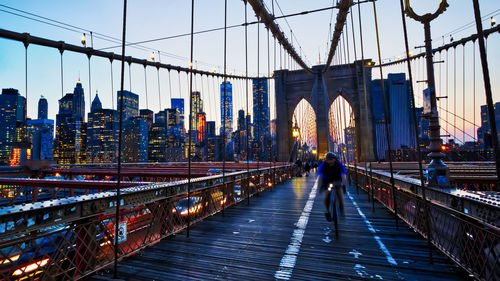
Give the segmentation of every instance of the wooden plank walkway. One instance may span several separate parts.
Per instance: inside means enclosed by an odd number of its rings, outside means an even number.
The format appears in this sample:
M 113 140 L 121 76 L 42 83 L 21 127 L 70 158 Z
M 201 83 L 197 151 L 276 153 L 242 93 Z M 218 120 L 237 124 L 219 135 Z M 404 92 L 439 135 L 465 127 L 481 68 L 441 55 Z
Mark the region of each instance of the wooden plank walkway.
M 365 279 L 388 280 L 467 280 L 467 275 L 437 250 L 433 251 L 434 263 L 429 265 L 426 241 L 400 221 L 396 231 L 393 215 L 376 202 L 374 212 L 363 191 L 358 195 L 355 188 L 348 188 L 348 195 L 345 199 L 345 217 L 340 220 L 340 234 L 338 240 L 331 229 L 332 224 L 325 220 L 321 195 L 319 191 L 314 199 L 311 195 L 315 177 L 301 177 L 290 181 L 251 199 L 249 206 L 245 201 L 225 211 L 225 216 L 218 214 L 192 227 L 189 239 L 183 233 L 159 243 L 119 263 L 119 278 L 123 280 L 270 280 L 274 279 L 307 280 L 354 280 Z M 93 280 L 108 280 L 112 275 L 108 270 L 92 276 Z M 306 208 L 309 197 L 313 203 L 311 211 Z

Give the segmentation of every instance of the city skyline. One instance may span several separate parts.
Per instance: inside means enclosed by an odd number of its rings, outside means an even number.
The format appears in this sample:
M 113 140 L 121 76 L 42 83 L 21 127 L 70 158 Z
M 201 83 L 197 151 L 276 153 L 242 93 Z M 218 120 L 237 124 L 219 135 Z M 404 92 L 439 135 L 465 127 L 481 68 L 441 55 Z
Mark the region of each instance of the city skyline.
M 56 99 L 73 88 L 75 78 L 81 77 L 92 99 L 97 89 L 105 108 L 115 108 L 114 96 L 120 79 L 120 62 L 113 62 L 113 83 L 110 83 L 110 61 L 91 57 L 91 80 L 88 79 L 88 57 L 68 52 L 63 53 L 64 79 L 62 93 L 60 77 L 60 56 L 58 52 L 30 45 L 28 49 L 28 117 L 35 118 L 35 98 L 42 94 L 49 100 L 50 119 L 54 119 L 57 108 Z M 132 82 L 125 74 L 125 89 L 139 94 L 141 98 L 139 107 L 144 109 L 147 102 L 153 111 L 162 110 L 154 106 L 168 107 L 170 98 L 180 96 L 186 99 L 189 94 L 187 76 L 181 72 L 180 80 L 176 71 L 160 70 L 160 80 L 161 98 L 158 97 L 156 68 L 147 67 L 146 84 L 144 80 L 144 70 L 142 66 L 132 65 Z M 89 14 L 82 10 L 86 17 L 71 17 L 73 6 L 48 1 L 42 5 L 32 1 L 6 1 L 5 5 L 21 9 L 104 33 L 119 37 L 120 21 L 116 14 L 110 18 L 99 16 L 100 11 Z M 288 19 L 294 30 L 295 42 L 301 44 L 303 56 L 307 56 L 309 64 L 317 64 L 320 56 L 323 63 L 327 44 L 320 44 L 314 38 L 328 33 L 328 28 L 321 22 L 329 20 L 330 12 L 321 12 L 311 16 L 295 17 Z M 12 66 L 0 71 L 0 88 L 17 88 L 24 97 L 24 64 L 13 60 L 24 58 L 24 49 L 21 44 L 2 39 L 0 45 L 0 62 Z M 189 3 L 175 3 L 176 12 L 169 17 L 161 17 L 169 27 L 167 31 L 150 28 L 144 31 L 143 26 L 155 27 L 148 24 L 133 24 L 138 20 L 137 15 L 146 8 L 133 2 L 128 35 L 131 41 L 139 41 L 145 37 L 161 37 L 166 34 L 182 34 L 186 27 L 179 24 L 168 24 L 169 20 L 182 23 L 183 15 L 189 14 Z M 6 29 L 32 34 L 79 45 L 83 32 L 76 33 L 25 19 L 7 13 L 0 21 Z M 221 73 L 222 52 L 218 50 L 222 42 L 222 32 L 195 35 L 195 56 L 194 67 L 211 71 L 215 68 Z M 472 21 L 473 17 L 465 8 L 469 5 L 451 4 L 447 11 L 432 24 L 433 45 L 436 47 L 451 40 L 449 33 L 457 17 L 466 22 Z M 146 45 L 155 51 L 156 61 L 184 66 L 188 66 L 187 37 L 156 42 Z M 228 43 L 235 46 L 228 54 L 228 73 L 240 74 L 244 73 L 242 29 L 229 30 Z M 404 53 L 404 45 L 400 38 L 403 30 L 391 28 L 391 32 L 381 32 L 381 42 L 384 47 L 383 59 L 394 58 Z M 195 30 L 201 30 L 208 26 L 220 26 L 222 22 L 211 17 L 213 13 L 222 11 L 222 2 L 207 3 L 197 2 L 199 14 L 195 23 Z M 256 47 L 256 25 L 249 26 L 249 73 L 257 76 Z M 480 115 L 478 105 L 485 104 L 481 77 L 477 76 L 476 88 L 476 117 L 471 116 L 473 111 L 468 103 L 464 114 L 479 125 Z M 390 29 L 392 17 L 382 16 L 397 14 L 398 6 L 382 2 L 378 4 L 381 15 L 380 26 L 382 31 Z M 365 58 L 377 58 L 372 24 L 364 27 L 365 41 Z M 423 41 L 422 25 L 410 19 L 408 26 L 410 34 L 410 46 L 420 46 Z M 215 95 L 213 80 L 196 76 L 192 88 L 208 95 Z M 293 1 L 282 3 L 283 12 L 318 8 L 318 4 Z M 86 31 L 87 45 L 99 49 L 117 45 L 101 39 L 97 35 L 92 39 Z M 229 22 L 241 21 L 242 3 L 231 3 L 229 5 Z M 150 60 L 151 52 L 127 46 L 126 54 Z M 240 86 L 239 96 L 235 96 L 235 110 L 244 109 L 244 86 Z M 370 5 L 361 5 L 361 11 L 365 22 L 374 22 Z M 436 5 L 431 0 L 413 4 L 420 12 Z M 469 27 L 458 33 L 452 33 L 455 40 L 470 35 L 475 30 Z M 488 58 L 491 64 L 500 63 L 500 54 L 489 49 Z M 494 3 L 486 2 L 481 5 L 484 15 L 496 10 Z M 493 80 L 493 100 L 500 101 L 499 81 Z M 267 76 L 266 57 L 261 56 L 259 74 Z M 207 120 L 216 120 L 221 113 L 207 111 Z M 266 50 L 265 32 L 261 32 L 260 49 Z M 441 72 L 445 73 L 445 64 L 436 64 L 436 76 Z M 215 44 L 204 44 L 203 48 L 196 43 L 212 38 Z M 467 96 L 471 96 L 472 81 L 466 80 Z M 110 3 L 96 3 L 92 6 L 101 7 L 104 13 Z M 274 104 L 274 86 L 270 85 L 271 109 Z M 499 39 L 493 36 L 488 41 L 489 45 L 498 45 Z M 461 69 L 460 46 L 457 50 L 457 67 Z M 271 39 L 271 69 L 274 69 L 273 43 Z M 322 26 L 317 32 L 306 32 L 312 26 Z M 437 86 L 439 95 L 444 95 L 445 85 Z M 284 20 L 277 20 L 284 30 L 289 29 Z M 87 95 L 85 99 L 87 111 L 90 107 L 91 99 Z M 469 134 L 476 130 L 469 124 L 465 125 Z M 497 69 L 491 69 L 491 77 L 500 75 Z M 387 69 L 383 72 L 398 73 L 396 65 L 392 70 Z M 449 60 L 450 73 L 452 68 L 452 51 Z M 457 84 L 457 92 L 461 94 L 461 83 Z M 468 56 L 466 62 L 470 70 L 471 60 Z M 476 70 L 480 69 L 479 59 L 476 59 Z M 449 94 L 454 89 L 449 80 Z M 489 28 L 489 20 L 484 21 L 485 28 Z M 105 50 L 119 52 L 118 47 Z M 456 105 L 461 109 L 461 98 Z M 102 24 L 102 18 L 107 18 L 106 24 Z M 146 91 L 150 97 L 146 103 Z M 358 12 L 353 9 L 354 19 Z M 248 21 L 254 20 L 253 13 Z M 269 8 L 271 1 L 265 1 Z M 163 11 L 170 14 L 170 8 Z M 438 85 L 443 84 L 436 78 Z M 411 50 L 414 54 L 420 50 Z M 276 68 L 280 68 L 278 59 Z M 252 99 L 248 105 L 252 108 Z M 44 69 L 41 74 L 37 69 Z M 374 72 L 375 79 L 379 72 Z M 352 60 L 354 53 L 350 50 Z M 470 45 L 465 47 L 470 50 Z

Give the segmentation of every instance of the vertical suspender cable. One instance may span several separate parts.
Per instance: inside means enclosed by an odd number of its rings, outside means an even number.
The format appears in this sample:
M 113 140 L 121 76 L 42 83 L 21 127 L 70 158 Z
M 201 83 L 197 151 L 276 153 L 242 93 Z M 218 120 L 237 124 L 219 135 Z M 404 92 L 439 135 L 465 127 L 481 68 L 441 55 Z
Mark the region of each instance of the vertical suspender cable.
M 463 139 L 462 143 L 464 146 L 465 142 L 465 120 L 466 116 L 465 111 L 465 44 L 463 44 L 462 53 L 462 108 L 463 118 L 462 116 Z
M 364 100 L 365 112 L 368 112 L 368 108 L 366 82 L 365 68 L 364 55 L 364 50 L 363 37 L 362 28 L 361 15 L 360 4 L 358 1 L 358 16 L 359 26 L 361 50 L 361 62 L 362 76 L 363 86 Z M 365 121 L 367 125 L 369 122 L 367 114 L 365 114 Z M 373 148 L 375 152 L 376 146 L 373 147 Z M 359 190 L 357 187 L 357 191 L 359 194 Z
M 132 89 L 131 85 L 132 87 L 131 72 L 131 61 L 128 61 L 128 65 L 129 79 L 129 89 L 132 93 Z
M 190 223 L 190 203 L 191 181 L 191 167 L 192 135 L 192 129 L 193 123 L 192 125 L 193 104 L 192 106 L 193 98 L 192 89 L 193 83 L 192 78 L 193 74 L 192 69 L 193 71 L 193 57 L 194 37 L 193 33 L 194 27 L 194 0 L 191 1 L 192 6 L 191 13 L 191 23 L 190 46 L 190 65 L 189 63 L 190 68 L 189 87 L 189 119 L 188 142 L 188 201 L 187 208 L 188 212 L 187 227 L 187 237 L 189 237 Z
M 454 46 L 453 61 L 454 59 L 453 68 L 453 84 L 454 82 L 453 89 L 454 93 L 453 102 L 453 107 L 454 105 L 453 112 L 453 137 L 455 142 L 456 140 L 456 97 L 456 46 Z
M 148 102 L 148 95 L 147 78 L 147 73 L 146 64 L 144 64 L 144 74 L 145 88 L 146 104 L 146 108 L 149 109 Z M 158 109 L 161 110 L 161 108 Z
M 21 140 L 23 148 L 27 148 L 28 137 L 27 130 L 28 129 L 27 124 L 27 111 L 28 91 L 28 54 L 27 52 L 29 43 L 27 40 L 24 44 L 25 48 L 25 92 L 24 109 L 23 116 L 24 120 L 23 129 L 23 136 Z
M 181 84 L 180 71 L 178 71 L 178 87 L 179 99 L 180 99 L 182 95 L 181 92 Z
M 170 108 L 172 108 L 172 103 L 171 105 L 172 99 L 172 92 L 171 77 L 171 72 L 169 68 L 168 72 L 169 84 L 169 90 L 170 104 Z
M 446 125 L 446 131 L 449 131 L 448 124 L 449 106 L 449 80 L 448 82 L 449 74 L 449 53 L 447 48 L 446 53 L 446 87 L 445 85 L 446 91 L 446 97 L 447 95 L 446 102 L 446 121 L 445 119 Z
M 114 106 L 114 86 L 113 79 L 114 81 L 113 76 L 113 60 L 114 59 L 110 58 L 110 67 L 111 89 L 112 107 L 111 105 L 112 110 Z
M 224 75 L 223 98 L 223 103 L 222 101 L 223 109 L 223 152 L 222 181 L 223 191 L 223 195 L 224 201 L 226 196 L 225 175 L 226 150 L 226 133 L 227 135 L 226 128 L 226 117 L 227 111 L 226 113 L 227 91 L 227 78 L 226 74 L 227 70 L 227 0 L 225 0 L 224 3 L 224 49 L 223 47 L 224 53 Z M 222 206 L 222 214 L 224 217 L 225 202 Z
M 271 127 L 270 108 L 271 104 L 270 103 L 270 93 L 269 88 L 271 79 L 270 66 L 270 46 L 269 29 L 267 29 L 267 53 L 268 77 L 266 81 L 268 87 L 267 91 L 268 97 L 268 109 L 267 116 L 268 114 L 269 131 L 265 132 L 269 134 L 269 172 L 268 170 L 269 175 L 273 176 L 272 171 L 271 173 L 272 163 L 272 150 L 271 131 Z M 273 183 L 272 179 L 270 182 Z
M 375 25 L 377 42 L 377 46 L 379 65 L 379 69 L 381 82 L 381 86 L 383 101 L 384 109 L 385 127 L 387 142 L 389 153 L 390 182 L 391 183 L 393 202 L 393 207 L 395 215 L 395 219 L 396 229 L 398 229 L 398 216 L 396 196 L 394 183 L 393 166 L 392 162 L 391 139 L 391 135 L 389 130 L 390 128 L 388 124 L 389 119 L 387 105 L 387 100 L 385 94 L 383 79 L 383 73 L 381 63 L 381 55 L 379 34 L 375 1 L 372 1 L 373 5 Z
M 64 94 L 64 81 L 63 60 L 63 55 L 64 49 L 60 48 L 62 49 L 59 49 L 60 53 L 60 64 L 61 88 L 61 98 L 63 98 Z
M 121 174 L 122 140 L 122 130 L 123 124 L 122 120 L 123 116 L 123 99 L 124 77 L 124 65 L 125 61 L 122 58 L 121 65 L 120 99 L 119 114 L 119 125 L 118 156 L 117 179 L 116 199 L 115 204 L 115 211 L 114 248 L 114 269 L 113 278 L 117 280 L 118 270 L 118 248 L 119 222 L 120 200 L 120 192 Z M 125 58 L 126 23 L 127 0 L 124 0 L 123 17 L 122 44 L 122 57 Z
M 90 62 L 91 58 L 91 54 L 87 54 L 88 58 L 88 62 L 89 76 L 89 109 L 90 107 L 92 102 L 91 95 L 92 88 L 91 87 L 91 60 Z
M 253 90 L 257 92 L 253 92 L 254 96 L 255 94 L 257 98 L 257 112 L 258 113 L 254 112 L 254 118 L 257 117 L 257 143 L 260 143 L 260 137 L 261 105 L 261 98 L 258 93 L 257 95 L 258 90 L 258 89 Z M 260 81 L 260 23 L 257 23 L 257 81 L 261 82 Z M 258 185 L 260 185 L 260 165 L 261 151 L 261 147 L 259 144 L 258 147 L 257 163 L 258 175 Z
M 249 113 L 249 105 L 248 107 L 249 99 L 249 93 L 248 86 L 249 88 L 248 79 L 248 36 L 247 31 L 248 27 L 247 20 L 247 0 L 244 0 L 245 8 L 245 78 L 245 82 L 246 88 L 245 86 L 246 98 L 246 114 L 245 118 L 246 126 L 246 149 L 247 171 L 247 203 L 250 204 L 250 175 L 249 158 L 250 154 L 249 143 L 249 136 L 250 132 L 249 127 L 250 126 L 249 121 L 247 117 Z
M 271 154 L 273 159 L 273 163 L 276 168 L 276 159 L 274 155 L 274 151 L 273 147 L 274 141 L 273 137 L 272 130 L 270 130 L 271 136 L 271 150 L 272 150 Z M 274 42 L 274 48 L 273 57 L 274 65 L 273 69 L 276 70 L 276 38 L 277 37 L 273 36 Z M 272 0 L 272 9 L 273 17 L 275 13 L 274 10 L 274 0 Z M 273 187 L 275 183 L 275 169 L 273 172 Z M 274 102 L 275 106 L 274 107 L 273 112 L 275 112 L 276 104 L 276 99 Z M 275 88 L 275 80 L 273 77 L 273 85 Z M 272 121 L 271 116 L 271 111 L 270 114 L 270 122 Z M 271 106 L 269 103 L 269 107 L 271 108 Z M 276 119 L 276 113 L 274 116 L 275 116 Z
M 413 123 L 415 133 L 415 137 L 417 149 L 417 155 L 419 171 L 420 184 L 422 188 L 422 194 L 426 210 L 427 217 L 426 221 L 427 225 L 427 241 L 429 252 L 429 258 L 432 263 L 431 233 L 430 226 L 430 219 L 429 214 L 428 203 L 426 197 L 426 189 L 424 179 L 422 163 L 421 143 L 421 139 L 418 133 L 418 127 L 415 102 L 415 98 L 413 86 L 413 81 L 412 70 L 409 58 L 409 47 L 407 30 L 406 23 L 406 19 L 404 13 L 404 7 L 403 0 L 400 0 L 401 12 L 403 27 L 405 44 L 406 54 L 406 61 L 408 69 L 411 100 Z
M 350 63 L 350 53 L 349 42 L 348 25 L 346 21 L 345 26 L 346 34 L 345 36 L 347 48 L 347 63 Z
M 354 61 L 357 61 L 357 53 L 356 46 L 355 33 L 353 16 L 352 9 L 352 5 L 350 8 L 351 26 L 353 43 L 354 57 Z M 355 176 L 355 183 L 357 191 L 358 189 L 358 183 L 357 164 L 357 150 L 359 145 L 357 142 L 360 139 L 357 137 L 356 138 L 355 137 L 356 143 L 353 141 L 355 149 L 354 153 L 355 153 L 353 158 L 354 162 Z
M 157 78 L 158 92 L 159 106 L 160 112 L 162 109 L 161 102 L 161 98 L 160 81 L 160 73 L 159 69 L 160 69 L 158 65 L 157 68 Z M 166 119 L 166 116 L 165 117 Z
M 476 54 L 475 40 L 473 40 L 473 65 L 472 69 L 473 77 L 473 121 L 474 127 L 473 125 L 474 132 L 472 133 L 476 133 L 476 97 L 475 92 L 476 88 L 475 73 L 475 60 Z
M 500 191 L 500 151 L 499 146 L 494 108 L 492 98 L 492 93 L 487 59 L 487 55 L 485 47 L 485 41 L 482 24 L 478 0 L 473 0 L 474 11 L 478 36 L 478 41 L 482 67 L 484 83 L 488 114 L 492 134 L 493 138 L 493 143 L 495 154 L 497 177 L 497 183 L 495 191 Z

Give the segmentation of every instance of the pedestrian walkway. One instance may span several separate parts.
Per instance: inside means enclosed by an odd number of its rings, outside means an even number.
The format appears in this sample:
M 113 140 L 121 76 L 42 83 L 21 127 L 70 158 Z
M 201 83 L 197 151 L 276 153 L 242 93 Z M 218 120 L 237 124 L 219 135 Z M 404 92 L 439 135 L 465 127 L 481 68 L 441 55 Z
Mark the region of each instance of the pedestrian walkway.
M 249 204 L 244 202 L 225 210 L 224 215 L 218 214 L 192 226 L 189 238 L 184 232 L 163 241 L 119 263 L 119 278 L 125 280 L 329 280 L 369 279 L 382 280 L 464 280 L 468 276 L 453 264 L 448 258 L 436 250 L 433 251 L 433 263 L 429 264 L 427 242 L 400 221 L 398 231 L 395 227 L 394 216 L 376 202 L 374 212 L 364 192 L 357 193 L 354 187 L 349 187 L 345 200 L 345 216 L 339 223 L 340 233 L 339 238 L 334 237 L 333 224 L 325 220 L 321 194 L 315 185 L 316 179 L 311 176 L 294 179 L 252 198 Z M 93 276 L 93 280 L 108 279 L 111 275 L 108 271 Z

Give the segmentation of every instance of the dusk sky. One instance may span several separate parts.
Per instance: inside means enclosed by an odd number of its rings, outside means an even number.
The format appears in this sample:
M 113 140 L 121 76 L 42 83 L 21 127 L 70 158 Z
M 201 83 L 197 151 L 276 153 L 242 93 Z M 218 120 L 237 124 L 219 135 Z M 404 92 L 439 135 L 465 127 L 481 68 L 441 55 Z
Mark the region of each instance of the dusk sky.
M 10 7 L 82 28 L 87 30 L 87 44 L 91 45 L 89 31 L 121 39 L 123 2 L 119 1 L 4 1 L 0 2 L 0 28 L 80 45 L 83 30 L 72 31 L 13 15 L 8 12 L 32 17 Z M 143 1 L 131 0 L 128 7 L 127 20 L 127 41 L 133 42 L 187 33 L 190 29 L 191 1 Z M 57 100 L 61 98 L 60 57 L 58 50 L 32 45 L 28 49 L 28 116 L 36 119 L 36 105 L 42 93 L 49 101 L 49 118 L 55 119 L 57 111 Z M 306 15 L 293 17 L 277 20 L 281 28 L 290 39 L 289 23 L 294 33 L 293 43 L 297 50 L 301 47 L 307 63 L 313 65 L 324 62 L 328 49 L 329 27 L 331 10 Z M 395 58 L 404 54 L 404 44 L 398 0 L 380 0 L 376 1 L 383 59 Z M 168 70 L 160 70 L 161 97 L 159 102 L 157 70 L 149 67 L 147 73 L 148 105 L 154 112 L 170 106 L 170 97 L 188 97 L 187 75 L 181 72 L 180 79 L 176 71 L 170 74 L 170 86 Z M 0 38 L 0 88 L 16 88 L 25 96 L 24 49 L 22 43 Z M 474 21 L 472 1 L 450 1 L 450 6 L 445 13 L 432 23 L 433 47 L 450 41 L 450 33 Z M 195 36 L 194 45 L 195 68 L 222 72 L 223 60 L 223 30 Z M 93 57 L 91 63 L 92 99 L 97 89 L 104 108 L 116 107 L 116 94 L 120 80 L 120 62 L 114 61 L 113 66 L 115 104 L 112 105 L 109 59 Z M 87 111 L 90 104 L 88 99 L 89 87 L 88 59 L 85 55 L 68 52 L 64 53 L 64 93 L 72 92 L 79 76 L 85 90 Z M 179 38 L 159 41 L 141 45 L 161 51 L 161 62 L 188 67 L 189 63 L 189 35 Z M 224 27 L 224 0 L 197 0 L 195 4 L 195 31 Z M 238 27 L 228 30 L 228 48 L 227 59 L 228 73 L 243 74 L 245 69 L 244 28 Z M 195 90 L 201 90 L 207 114 L 207 120 L 220 120 L 219 105 L 219 80 L 197 76 Z M 364 49 L 364 56 L 378 62 L 372 3 L 361 4 L 362 13 Z M 488 60 L 492 81 L 494 102 L 500 101 L 500 51 L 500 33 L 488 37 Z M 473 110 L 472 43 L 465 45 L 465 80 L 466 120 L 473 120 Z M 333 3 L 327 0 L 306 1 L 296 0 L 280 0 L 279 4 L 284 14 L 327 7 Z M 146 108 L 146 96 L 143 66 L 132 65 L 132 91 L 140 95 L 140 108 Z M 486 104 L 479 55 L 479 50 L 476 45 L 476 124 L 480 124 L 479 105 Z M 251 25 L 249 29 L 249 75 L 257 75 L 257 25 Z M 228 25 L 244 23 L 244 1 L 230 0 L 228 4 Z M 456 48 L 457 74 L 457 114 L 462 116 L 462 46 Z M 423 25 L 407 18 L 411 47 L 423 45 Z M 244 81 L 233 81 L 234 114 L 245 106 Z M 261 24 L 260 33 L 260 75 L 267 75 L 267 34 Z M 497 0 L 481 0 L 480 4 L 482 16 L 490 14 L 500 21 L 500 8 Z M 435 64 L 438 96 L 445 96 L 445 64 Z M 433 12 L 440 1 L 425 0 L 414 3 L 417 13 Z M 125 55 L 149 59 L 153 51 L 127 47 Z M 451 34 L 455 40 L 468 36 L 476 32 L 475 25 L 471 25 Z M 120 45 L 100 39 L 95 36 L 93 42 L 95 50 Z M 358 15 L 356 5 L 353 9 L 358 59 L 360 55 Z M 453 88 L 453 50 L 449 51 L 449 96 Z M 384 68 L 384 74 L 405 71 L 405 66 Z M 351 24 L 349 15 L 348 20 L 350 57 L 353 61 Z M 248 8 L 249 21 L 256 20 L 250 4 Z M 125 70 L 125 89 L 129 89 L 128 69 Z M 273 42 L 271 36 L 271 72 L 274 67 L 273 58 Z M 490 28 L 490 16 L 484 22 L 484 28 Z M 466 128 L 468 133 L 476 136 L 471 125 Z M 106 50 L 120 53 L 121 48 L 112 48 Z M 276 15 L 282 14 L 274 1 Z M 271 10 L 271 0 L 265 0 L 267 7 Z M 332 24 L 335 24 L 336 10 L 334 10 Z M 374 78 L 378 77 L 378 69 L 374 69 Z M 415 55 L 419 50 L 411 50 Z

